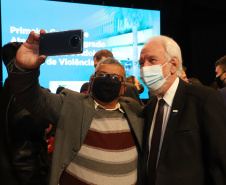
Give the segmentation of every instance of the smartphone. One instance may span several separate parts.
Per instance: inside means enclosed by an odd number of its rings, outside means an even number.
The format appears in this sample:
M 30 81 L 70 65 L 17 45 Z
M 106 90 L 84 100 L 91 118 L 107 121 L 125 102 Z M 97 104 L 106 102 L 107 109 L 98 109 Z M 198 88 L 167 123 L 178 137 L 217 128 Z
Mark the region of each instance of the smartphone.
M 39 53 L 39 55 L 44 55 L 48 56 L 61 55 L 75 54 L 79 54 L 83 52 L 83 37 L 84 33 L 82 29 L 78 29 L 76 30 L 70 30 L 66 31 L 54 32 L 42 34 L 40 34 Z

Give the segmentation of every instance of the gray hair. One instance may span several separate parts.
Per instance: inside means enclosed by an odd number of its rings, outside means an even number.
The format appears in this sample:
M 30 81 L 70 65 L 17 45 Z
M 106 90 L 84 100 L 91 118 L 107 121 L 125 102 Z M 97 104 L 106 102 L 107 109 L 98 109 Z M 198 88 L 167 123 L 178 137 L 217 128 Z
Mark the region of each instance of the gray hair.
M 126 73 L 124 67 L 120 62 L 113 58 L 109 57 L 103 60 L 99 63 L 98 64 L 95 69 L 95 73 L 99 67 L 104 64 L 111 64 L 119 66 L 123 69 L 123 74 L 124 72 L 123 77 L 123 81 L 125 81 L 126 77 Z
M 177 76 L 179 76 L 180 77 L 182 73 L 182 57 L 181 50 L 179 46 L 172 38 L 166 36 L 160 35 L 162 36 L 155 36 L 150 38 L 149 41 L 156 41 L 160 42 L 165 49 L 166 53 L 165 51 L 165 57 L 168 62 L 174 57 L 175 57 L 179 60 L 179 64 L 178 68 L 176 72 Z

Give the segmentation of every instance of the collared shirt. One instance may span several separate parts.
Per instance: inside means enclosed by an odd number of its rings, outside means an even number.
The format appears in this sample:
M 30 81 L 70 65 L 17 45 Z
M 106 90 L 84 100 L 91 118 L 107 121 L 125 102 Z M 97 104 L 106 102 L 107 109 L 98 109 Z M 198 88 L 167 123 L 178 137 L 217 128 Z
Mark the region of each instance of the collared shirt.
M 165 102 L 164 107 L 164 111 L 162 127 L 160 143 L 158 157 L 161 149 L 162 143 L 164 136 L 168 120 L 172 106 L 173 100 L 179 83 L 179 79 L 178 76 L 172 85 L 168 90 L 164 96 L 163 97 L 163 98 Z M 151 141 L 153 133 L 155 123 L 156 115 L 158 107 L 158 103 L 157 102 L 153 118 L 150 132 L 149 141 L 149 150 L 150 152 L 151 145 Z M 158 96 L 158 102 L 160 98 Z
M 104 108 L 102 109 L 109 110 L 115 110 L 119 109 L 120 112 L 124 113 L 124 112 L 121 107 L 120 103 L 117 103 L 115 107 L 116 108 L 111 109 L 107 109 L 105 108 L 94 100 L 95 105 L 95 109 L 97 109 L 97 107 Z

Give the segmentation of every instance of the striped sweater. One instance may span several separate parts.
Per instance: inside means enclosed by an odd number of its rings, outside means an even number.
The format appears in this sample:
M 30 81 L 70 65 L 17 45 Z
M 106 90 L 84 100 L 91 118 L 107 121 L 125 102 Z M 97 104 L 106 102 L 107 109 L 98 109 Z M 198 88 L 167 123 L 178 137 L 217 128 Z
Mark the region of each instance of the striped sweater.
M 96 110 L 95 116 L 92 122 L 89 130 L 80 150 L 77 155 L 69 165 L 63 173 L 60 180 L 60 185 L 85 185 L 89 184 L 104 185 L 135 185 L 137 181 L 137 160 L 138 156 L 137 151 L 133 137 L 127 120 L 124 115 L 124 113 L 121 109 L 111 110 L 106 110 L 98 106 Z

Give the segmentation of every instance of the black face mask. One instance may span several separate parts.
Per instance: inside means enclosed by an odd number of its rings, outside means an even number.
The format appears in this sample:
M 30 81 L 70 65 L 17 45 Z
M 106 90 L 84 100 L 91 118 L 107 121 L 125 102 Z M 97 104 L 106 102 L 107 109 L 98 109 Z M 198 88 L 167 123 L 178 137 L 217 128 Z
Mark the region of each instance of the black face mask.
M 221 78 L 222 74 L 226 73 L 224 71 L 220 76 L 216 77 L 215 80 L 219 88 L 223 88 L 223 82 L 225 79 L 222 81 Z
M 143 93 L 144 89 L 144 86 L 141 84 L 139 84 L 140 90 L 138 90 L 139 94 Z
M 119 95 L 120 90 L 122 85 L 121 82 L 117 83 L 116 83 L 109 78 L 111 77 L 96 77 L 93 82 L 92 89 L 92 91 L 95 97 L 99 100 L 103 102 L 110 102 L 116 99 Z

